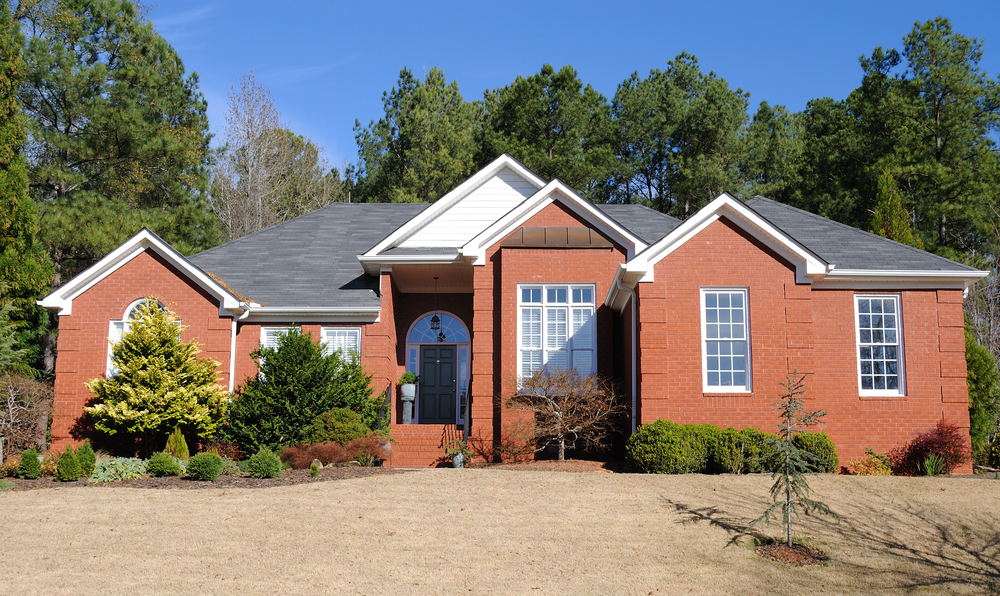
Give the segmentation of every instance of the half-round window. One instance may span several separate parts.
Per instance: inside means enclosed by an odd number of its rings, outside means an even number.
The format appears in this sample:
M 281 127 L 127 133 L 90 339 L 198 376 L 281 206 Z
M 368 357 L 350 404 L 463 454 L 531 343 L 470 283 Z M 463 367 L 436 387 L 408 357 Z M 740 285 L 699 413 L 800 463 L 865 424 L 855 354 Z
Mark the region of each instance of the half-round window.
M 154 307 L 160 311 L 165 311 L 166 309 L 162 302 L 151 298 L 145 298 L 132 303 L 126 311 L 126 315 L 122 319 L 132 321 L 138 320 L 141 316 L 141 312 L 140 308 L 144 305 L 156 306 Z
M 408 343 L 469 343 L 469 335 L 461 321 L 445 313 L 436 313 L 425 317 L 415 324 L 409 334 Z M 436 330 L 434 318 L 438 318 Z

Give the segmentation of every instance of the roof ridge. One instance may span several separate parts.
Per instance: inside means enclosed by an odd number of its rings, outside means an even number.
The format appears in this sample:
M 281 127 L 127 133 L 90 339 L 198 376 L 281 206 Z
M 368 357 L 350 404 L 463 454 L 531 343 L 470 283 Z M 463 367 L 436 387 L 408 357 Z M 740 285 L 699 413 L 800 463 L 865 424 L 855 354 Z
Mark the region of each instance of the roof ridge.
M 813 213 L 760 195 L 757 195 L 743 203 L 752 209 L 751 203 L 758 202 L 762 200 L 767 202 L 805 215 L 815 220 L 821 221 L 828 225 L 832 224 L 856 233 L 860 233 L 885 242 L 889 242 L 904 248 L 910 251 L 914 251 L 922 255 L 927 255 L 939 260 L 943 261 L 953 266 L 957 266 L 964 267 L 970 270 L 976 270 L 975 268 L 951 259 L 887 238 L 872 233 Z M 771 221 L 771 223 L 787 234 L 790 233 Z M 768 219 L 763 214 L 757 213 L 766 219 Z M 795 240 L 801 244 L 801 240 Z

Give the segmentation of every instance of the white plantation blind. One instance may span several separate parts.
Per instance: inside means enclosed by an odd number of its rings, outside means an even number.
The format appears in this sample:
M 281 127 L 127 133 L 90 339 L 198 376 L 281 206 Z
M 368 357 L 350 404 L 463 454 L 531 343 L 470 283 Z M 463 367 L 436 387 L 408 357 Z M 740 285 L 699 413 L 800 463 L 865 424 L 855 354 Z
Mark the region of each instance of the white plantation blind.
M 521 376 L 527 376 L 544 367 L 574 369 L 582 374 L 596 373 L 596 343 L 594 291 L 594 285 L 519 285 L 518 366 Z
M 324 353 L 328 355 L 340 350 L 344 354 L 354 353 L 360 355 L 361 329 L 357 328 L 331 327 L 324 327 L 321 331 L 322 341 L 325 347 Z
M 582 374 L 590 374 L 595 372 L 593 347 L 596 343 L 594 328 L 593 308 L 573 308 L 573 346 L 572 357 L 575 368 Z
M 260 343 L 261 347 L 274 349 L 277 348 L 279 338 L 288 333 L 290 328 L 286 327 L 262 327 Z

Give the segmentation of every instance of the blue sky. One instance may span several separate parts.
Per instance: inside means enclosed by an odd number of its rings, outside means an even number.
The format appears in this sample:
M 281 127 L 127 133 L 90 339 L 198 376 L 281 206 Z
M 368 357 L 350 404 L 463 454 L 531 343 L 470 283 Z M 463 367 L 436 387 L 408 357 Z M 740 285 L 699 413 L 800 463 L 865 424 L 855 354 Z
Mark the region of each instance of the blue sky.
M 457 82 L 466 100 L 481 99 L 483 90 L 505 86 L 520 75 L 532 75 L 545 63 L 575 66 L 582 80 L 610 98 L 618 85 L 635 70 L 642 74 L 663 66 L 680 51 L 696 54 L 704 71 L 713 70 L 734 86 L 751 93 L 751 110 L 762 100 L 801 111 L 811 98 L 830 96 L 841 100 L 860 83 L 859 57 L 878 46 L 899 48 L 914 22 L 945 15 L 960 34 L 985 40 L 982 67 L 995 78 L 1000 72 L 1000 1 L 844 1 L 828 2 L 754 1 L 648 2 L 330 2 L 308 1 L 290 2 L 161 0 L 148 15 L 159 32 L 175 47 L 189 72 L 197 71 L 207 101 L 212 133 L 221 134 L 230 90 L 249 69 L 255 70 L 259 82 L 270 90 L 288 127 L 324 146 L 332 166 L 356 160 L 353 126 L 356 118 L 364 124 L 382 115 L 382 92 L 393 87 L 403 66 L 419 74 L 435 66 Z

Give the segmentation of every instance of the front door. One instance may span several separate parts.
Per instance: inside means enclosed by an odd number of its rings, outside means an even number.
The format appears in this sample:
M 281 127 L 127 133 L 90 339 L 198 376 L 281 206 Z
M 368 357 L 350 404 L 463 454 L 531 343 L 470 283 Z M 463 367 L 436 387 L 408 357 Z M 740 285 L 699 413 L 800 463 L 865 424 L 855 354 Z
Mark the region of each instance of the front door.
M 418 408 L 419 424 L 456 424 L 456 346 L 421 346 Z

